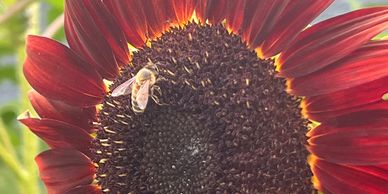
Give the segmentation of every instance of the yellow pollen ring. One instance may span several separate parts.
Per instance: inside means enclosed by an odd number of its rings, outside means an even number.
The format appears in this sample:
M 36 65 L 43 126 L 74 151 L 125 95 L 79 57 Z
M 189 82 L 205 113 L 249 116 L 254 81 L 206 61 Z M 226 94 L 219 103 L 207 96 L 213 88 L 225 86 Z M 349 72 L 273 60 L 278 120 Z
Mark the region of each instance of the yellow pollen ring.
M 321 184 L 316 176 L 312 176 L 311 179 L 312 183 L 314 187 L 314 188 L 318 189 L 322 188 L 321 185 Z
M 103 79 L 103 82 L 105 86 L 107 89 L 108 91 L 110 86 L 110 85 L 114 84 L 112 83 L 114 82 L 106 79 Z
M 258 57 L 258 58 L 263 59 L 264 57 L 261 47 L 257 47 L 257 48 L 253 50 L 255 50 Z
M 301 104 L 300 102 L 301 114 L 304 118 L 308 118 L 307 104 L 305 99 L 302 99 Z
M 130 53 L 132 56 L 134 52 L 138 52 L 140 50 L 133 45 L 128 42 L 127 45 Z
M 278 73 L 280 70 L 280 69 L 282 62 L 280 60 L 280 56 L 279 58 L 280 54 L 279 54 L 275 56 L 275 64 L 274 62 L 276 69 L 275 69 Z
M 192 15 L 189 20 L 190 21 L 197 23 L 195 24 L 200 24 L 199 18 L 198 18 L 195 10 L 194 10 Z
M 312 168 L 313 174 L 314 174 L 314 169 L 316 168 L 315 164 L 316 166 L 317 157 L 311 154 L 310 154 L 307 159 L 308 165 L 309 163 L 311 170 Z M 314 187 L 315 188 L 319 190 L 322 188 L 321 185 L 321 184 L 318 179 L 315 175 L 314 175 L 311 177 L 311 181 Z

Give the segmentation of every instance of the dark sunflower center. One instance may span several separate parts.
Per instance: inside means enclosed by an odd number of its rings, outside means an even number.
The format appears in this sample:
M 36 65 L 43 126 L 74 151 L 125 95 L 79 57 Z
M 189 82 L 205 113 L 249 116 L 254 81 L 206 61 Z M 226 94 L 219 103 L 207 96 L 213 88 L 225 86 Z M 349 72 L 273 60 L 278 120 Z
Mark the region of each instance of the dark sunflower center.
M 158 81 L 154 84 L 160 87 L 162 94 L 157 96 L 160 101 L 158 105 L 150 97 L 144 113 L 134 114 L 131 103 L 131 96 L 106 97 L 103 108 L 99 114 L 100 124 L 93 150 L 96 154 L 93 160 L 98 164 L 97 181 L 105 193 L 205 194 L 222 193 L 311 193 L 313 189 L 310 181 L 311 173 L 306 162 L 308 153 L 304 148 L 307 121 L 301 118 L 299 104 L 299 100 L 284 93 L 284 80 L 275 76 L 273 61 L 259 59 L 254 51 L 248 49 L 238 36 L 230 34 L 221 26 L 202 26 L 190 24 L 183 29 L 174 28 L 159 39 L 151 42 L 151 48 L 146 48 L 134 54 L 133 59 L 134 68 L 129 66 L 110 88 L 113 89 L 133 76 L 150 61 L 159 67 Z

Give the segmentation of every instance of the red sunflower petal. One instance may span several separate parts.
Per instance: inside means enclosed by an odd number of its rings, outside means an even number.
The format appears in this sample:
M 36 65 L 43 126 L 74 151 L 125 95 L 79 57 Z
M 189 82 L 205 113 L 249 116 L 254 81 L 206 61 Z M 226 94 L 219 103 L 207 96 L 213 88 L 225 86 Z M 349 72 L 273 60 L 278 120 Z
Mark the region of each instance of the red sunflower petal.
M 27 38 L 26 51 L 28 55 L 23 67 L 25 77 L 34 89 L 43 95 L 51 99 L 63 101 L 70 105 L 81 106 L 92 106 L 98 104 L 101 100 L 105 93 L 105 87 L 100 76 L 98 75 L 96 71 L 69 49 L 63 45 L 53 40 L 42 37 L 29 35 Z
M 334 194 L 328 190 L 324 187 L 321 187 L 323 188 L 319 190 L 324 194 Z
M 137 48 L 143 47 L 146 40 L 158 36 L 168 27 L 172 24 L 176 23 L 180 24 L 185 23 L 189 20 L 193 13 L 196 2 L 195 0 L 172 0 L 174 1 L 166 0 L 130 0 L 128 1 L 104 1 L 118 21 L 124 30 L 128 41 Z
M 146 40 L 148 32 L 147 28 L 146 17 L 143 11 L 141 1 L 136 0 L 120 1 L 116 1 L 110 0 L 112 1 L 104 1 L 104 2 L 115 17 L 124 31 L 127 39 L 129 43 L 138 48 L 143 47 Z
M 311 111 L 307 109 L 303 108 L 303 112 L 309 119 L 321 122 L 325 121 L 333 122 L 332 120 L 336 121 L 337 120 L 341 120 L 341 117 L 351 117 L 349 118 L 354 117 L 353 119 L 360 117 L 364 119 L 368 119 L 374 117 L 374 114 L 370 114 L 371 112 L 387 110 L 388 108 L 388 101 L 384 101 L 382 100 L 377 102 L 364 105 L 350 108 L 331 111 Z
M 173 7 L 175 15 L 176 18 L 179 24 L 186 23 L 192 17 L 197 1 L 198 0 L 172 0 Z
M 360 85 L 380 79 L 383 81 L 388 78 L 388 54 L 388 43 L 387 39 L 382 41 L 372 41 L 348 55 L 344 58 L 317 72 L 301 77 L 293 79 L 288 82 L 288 86 L 289 92 L 295 95 L 312 96 L 326 94 L 349 88 L 356 87 L 354 90 L 358 89 Z M 380 81 L 380 90 L 385 90 L 381 88 L 388 88 Z M 369 84 L 366 84 L 365 86 L 361 86 L 360 91 L 364 87 L 364 91 Z M 383 95 L 375 93 L 370 88 L 369 93 L 380 95 Z M 373 85 L 379 84 L 378 81 Z
M 207 15 L 206 10 L 208 1 L 206 0 L 197 0 L 197 2 L 195 8 L 196 17 L 198 18 L 201 23 L 205 23 L 207 18 L 206 17 L 206 13 Z M 212 1 L 212 0 L 210 0 L 209 3 L 210 5 Z
M 369 123 L 367 122 L 372 122 L 383 119 L 388 118 L 388 109 L 378 109 L 374 110 L 361 112 L 357 112 L 345 115 L 332 118 L 323 122 L 328 123 L 328 124 L 340 127 L 345 126 L 356 126 L 362 124 Z
M 363 193 L 384 194 L 388 192 L 388 181 L 372 173 L 361 171 L 351 166 L 340 165 L 331 163 L 319 159 L 314 162 L 312 166 L 312 170 L 314 174 L 319 180 L 320 184 L 325 188 L 332 193 L 341 194 L 355 193 L 359 194 Z
M 93 177 L 95 172 L 95 168 L 90 159 L 80 152 L 72 149 L 53 149 L 40 153 L 35 159 L 39 168 L 41 178 L 47 187 L 48 193 L 53 194 L 60 194 L 65 193 L 70 190 L 77 186 L 91 184 L 93 180 Z
M 252 48 L 255 48 L 262 43 L 262 41 L 266 38 L 270 31 L 274 26 L 279 19 L 282 13 L 287 5 L 291 1 L 285 0 L 261 1 L 251 0 L 246 3 L 244 19 L 242 29 L 242 36 L 248 43 Z
M 90 150 L 89 150 L 92 139 L 88 132 L 78 127 L 64 122 L 51 119 L 47 119 L 31 118 L 29 112 L 27 112 L 19 116 L 18 120 L 25 125 L 35 134 L 45 141 L 51 148 L 72 148 L 78 150 L 87 155 L 90 155 Z
M 226 10 L 226 24 L 231 30 L 237 34 L 239 34 L 243 22 L 244 16 L 244 10 L 246 1 L 242 0 L 237 0 L 233 1 L 227 1 Z
M 66 122 L 84 129 L 89 129 L 86 131 L 91 131 L 92 126 L 92 122 L 96 119 L 96 108 L 94 107 L 87 108 L 72 106 L 66 104 L 60 101 L 55 100 L 51 100 L 41 95 L 35 91 L 30 91 L 28 94 L 31 103 L 35 110 L 41 118 L 47 118 Z
M 367 146 L 359 145 L 351 147 L 349 146 L 337 146 L 315 145 L 310 145 L 307 149 L 312 153 L 318 156 L 318 157 L 326 160 L 330 158 L 329 162 L 341 163 L 345 164 L 352 163 L 359 165 L 372 165 L 383 164 L 387 163 L 388 159 L 387 153 L 388 145 L 371 145 Z
M 288 4 L 286 8 L 283 12 L 280 19 L 278 19 L 272 30 L 268 34 L 261 46 L 261 53 L 264 58 L 270 57 L 276 55 L 290 44 L 303 29 L 331 4 L 335 0 L 293 0 Z
M 169 20 L 173 20 L 172 16 L 173 10 L 173 6 L 171 1 L 167 0 L 142 0 L 142 7 L 144 11 L 147 23 L 148 29 L 148 35 L 150 38 L 159 37 L 166 28 L 169 27 L 171 21 Z
M 107 79 L 114 79 L 118 73 L 118 65 L 122 66 L 129 63 L 129 53 L 126 39 L 124 34 L 105 6 L 101 1 L 81 0 L 67 0 L 65 10 L 65 27 L 66 37 L 69 43 L 70 47 L 80 54 L 92 64 L 103 77 Z
M 224 10 L 225 12 L 227 2 L 224 0 L 198 0 L 196 8 L 195 7 L 196 14 L 201 23 L 205 23 L 207 19 L 212 24 L 216 24 L 221 22 L 225 17 Z
M 285 77 L 300 77 L 311 73 L 321 69 L 338 60 L 344 57 L 355 50 L 368 41 L 373 37 L 387 28 L 388 22 L 388 7 L 375 7 L 354 11 L 319 23 L 303 31 L 296 39 L 280 56 L 277 60 L 277 64 L 279 64 L 279 75 Z
M 80 186 L 70 190 L 65 193 L 66 194 L 102 194 L 101 188 L 97 187 L 99 186 L 93 185 L 83 185 L 85 186 Z
M 359 171 L 374 175 L 375 176 L 385 180 L 388 181 L 388 164 L 383 164 L 385 165 L 369 166 L 351 166 L 351 168 L 352 168 Z
M 384 125 L 384 123 L 388 123 L 388 113 L 384 114 L 386 115 L 376 115 L 371 119 L 366 119 L 350 122 L 343 122 L 339 124 L 326 123 L 326 122 L 321 124 L 318 126 L 310 130 L 306 135 L 309 137 L 318 136 L 323 135 L 329 133 L 335 133 L 337 130 L 340 131 L 344 129 L 346 130 L 347 129 L 358 128 L 361 126 L 367 126 Z
M 84 0 L 86 6 L 88 10 L 94 21 L 101 31 L 113 52 L 114 56 L 116 60 L 120 66 L 126 65 L 130 62 L 129 55 L 128 43 L 124 33 L 114 18 L 110 13 L 105 5 L 92 0 Z
M 306 97 L 304 100 L 304 105 L 307 112 L 323 112 L 339 110 L 344 109 L 348 109 L 353 107 L 362 106 L 368 104 L 375 103 L 382 100 L 383 95 L 388 92 L 388 85 L 385 84 L 388 83 L 388 76 L 383 78 L 364 84 L 351 88 L 328 94 L 310 97 Z
M 168 0 L 158 0 L 156 1 L 152 1 L 154 6 L 154 8 L 158 14 L 156 15 L 160 15 L 162 19 L 165 29 L 169 28 L 170 27 L 170 23 L 177 24 L 178 24 L 178 19 L 175 12 L 174 7 L 174 1 Z
M 330 162 L 345 164 L 362 165 L 375 165 L 388 163 L 388 119 L 385 120 L 372 122 L 357 126 L 347 127 L 336 127 L 324 124 L 321 125 L 309 132 L 310 139 L 308 141 L 309 143 L 308 150 L 318 157 L 326 160 Z

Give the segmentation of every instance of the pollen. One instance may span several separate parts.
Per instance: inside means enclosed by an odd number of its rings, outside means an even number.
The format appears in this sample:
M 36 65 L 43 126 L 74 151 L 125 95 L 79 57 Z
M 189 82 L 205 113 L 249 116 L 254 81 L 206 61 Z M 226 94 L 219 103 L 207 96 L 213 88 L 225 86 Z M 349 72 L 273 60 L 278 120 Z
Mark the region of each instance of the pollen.
M 275 68 L 273 59 L 259 59 L 255 50 L 250 49 L 238 36 L 230 33 L 221 25 L 209 25 L 187 24 L 185 28 L 179 27 L 171 28 L 158 38 L 150 42 L 151 47 L 145 47 L 133 53 L 131 66 L 126 67 L 110 87 L 111 90 L 129 79 L 150 61 L 158 65 L 159 73 L 156 83 L 162 93 L 157 96 L 161 103 L 156 103 L 150 98 L 143 114 L 134 113 L 131 107 L 131 96 L 105 97 L 99 116 L 97 136 L 93 143 L 93 161 L 98 164 L 96 181 L 104 193 L 159 194 L 171 193 L 175 194 L 184 193 L 193 194 L 236 193 L 246 194 L 263 193 L 310 193 L 315 192 L 311 183 L 312 174 L 307 163 L 306 134 L 309 122 L 301 116 L 301 110 L 299 106 L 301 99 L 291 96 L 285 92 L 285 80 L 275 76 Z

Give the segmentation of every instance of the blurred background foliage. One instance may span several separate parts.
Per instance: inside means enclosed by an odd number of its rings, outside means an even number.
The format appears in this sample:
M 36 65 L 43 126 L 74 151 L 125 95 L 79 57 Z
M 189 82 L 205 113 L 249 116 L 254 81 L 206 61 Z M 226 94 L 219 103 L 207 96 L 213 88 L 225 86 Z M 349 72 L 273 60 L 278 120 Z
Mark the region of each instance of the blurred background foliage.
M 16 120 L 16 116 L 28 109 L 32 111 L 26 95 L 30 88 L 26 82 L 22 75 L 22 66 L 25 55 L 24 47 L 26 34 L 32 34 L 41 35 L 53 38 L 61 42 L 65 42 L 63 26 L 63 0 L 0 0 L 0 194 L 24 194 L 45 193 L 43 185 L 39 179 L 38 174 L 34 160 L 35 155 L 46 148 L 44 144 L 30 132 L 22 126 Z M 336 0 L 334 4 L 325 11 L 314 23 L 324 19 L 350 11 L 355 9 L 377 5 L 388 5 L 388 0 Z M 379 35 L 379 38 L 388 36 L 388 32 Z
M 45 193 L 43 185 L 39 179 L 34 159 L 35 155 L 42 150 L 46 149 L 44 144 L 30 132 L 22 126 L 16 121 L 16 117 L 21 113 L 27 109 L 31 110 L 26 94 L 30 88 L 26 82 L 22 75 L 22 66 L 25 55 L 25 38 L 27 34 L 31 34 L 44 35 L 55 39 L 64 42 L 63 19 L 62 15 L 63 11 L 63 1 L 53 0 L 0 0 L 0 193 L 4 194 L 35 193 Z

